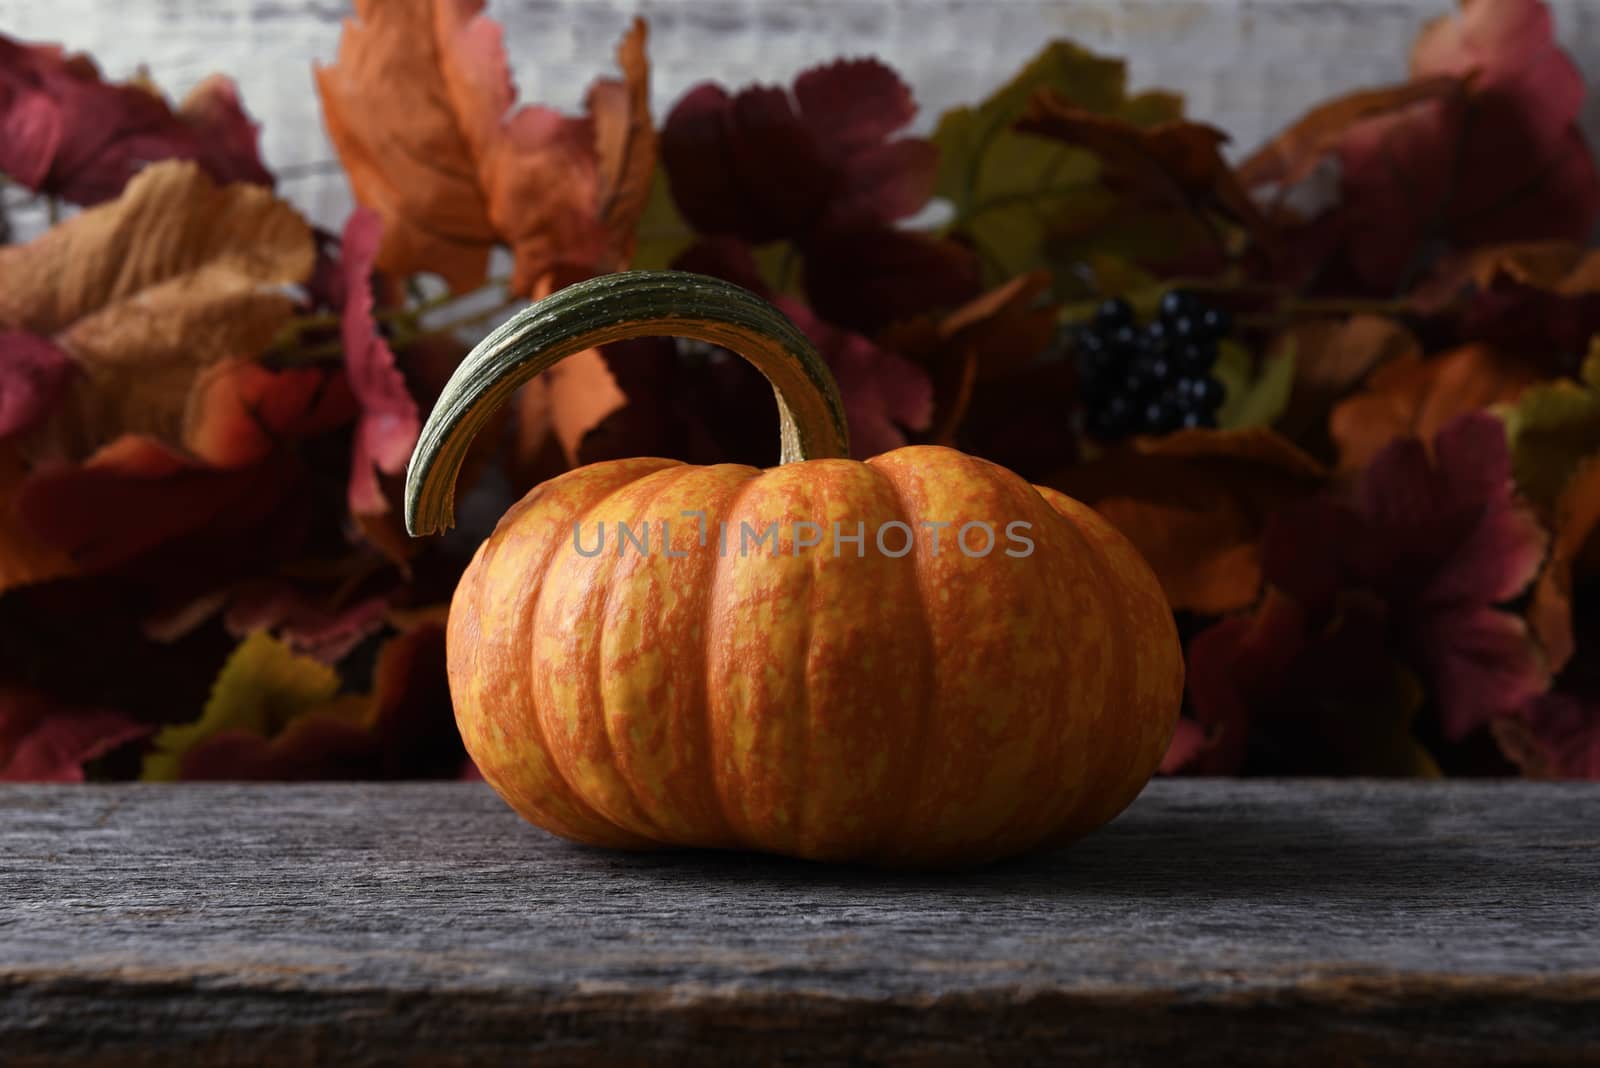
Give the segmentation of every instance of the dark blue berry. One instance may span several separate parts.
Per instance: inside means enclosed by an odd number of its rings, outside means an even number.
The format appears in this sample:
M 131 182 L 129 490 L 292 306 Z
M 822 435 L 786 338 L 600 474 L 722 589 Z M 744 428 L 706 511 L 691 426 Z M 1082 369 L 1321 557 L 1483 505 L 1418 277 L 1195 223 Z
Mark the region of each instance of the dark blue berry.
M 1174 289 L 1164 294 L 1159 305 L 1159 315 L 1170 322 L 1175 322 L 1180 319 L 1189 318 L 1203 310 L 1202 304 L 1195 295 L 1187 291 Z
M 1190 375 L 1203 375 L 1209 372 L 1217 359 L 1216 347 L 1208 341 L 1196 340 L 1182 343 L 1174 348 L 1174 363 L 1181 372 Z
M 1200 324 L 1203 334 L 1209 338 L 1220 339 L 1230 334 L 1232 329 L 1232 317 L 1225 309 L 1208 307 L 1201 313 Z
M 1096 310 L 1094 321 L 1097 327 L 1107 331 L 1113 331 L 1120 327 L 1132 325 L 1134 320 L 1133 310 L 1126 300 L 1119 298 L 1110 298 L 1102 303 Z

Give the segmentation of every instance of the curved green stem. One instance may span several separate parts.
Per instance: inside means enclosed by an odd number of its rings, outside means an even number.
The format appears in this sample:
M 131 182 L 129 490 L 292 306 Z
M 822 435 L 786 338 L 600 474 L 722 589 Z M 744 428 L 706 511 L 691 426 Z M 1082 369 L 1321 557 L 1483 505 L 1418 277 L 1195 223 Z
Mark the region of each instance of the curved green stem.
M 471 440 L 521 385 L 569 356 L 611 342 L 646 336 L 683 336 L 724 347 L 746 358 L 771 381 L 777 398 L 780 422 L 781 462 L 848 456 L 848 436 L 842 401 L 828 368 L 800 330 L 776 308 L 751 292 L 715 278 L 675 271 L 638 271 L 602 276 L 561 290 L 523 310 L 485 338 L 465 358 L 448 381 L 421 432 L 407 471 L 405 498 L 406 528 L 413 536 L 436 532 L 452 526 L 454 487 Z

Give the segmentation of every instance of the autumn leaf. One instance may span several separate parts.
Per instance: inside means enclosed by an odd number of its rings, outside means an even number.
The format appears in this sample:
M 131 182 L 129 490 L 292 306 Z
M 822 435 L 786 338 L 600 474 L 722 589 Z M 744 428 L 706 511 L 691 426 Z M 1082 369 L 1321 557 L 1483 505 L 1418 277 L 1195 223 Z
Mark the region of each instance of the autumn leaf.
M 1600 780 L 1600 701 L 1565 694 L 1553 693 L 1537 698 L 1518 716 L 1498 720 L 1493 724 L 1495 738 L 1504 753 L 1530 778 Z
M 375 212 L 362 208 L 353 213 L 345 226 L 341 242 L 346 301 L 340 320 L 346 374 L 350 389 L 360 407 L 350 471 L 349 504 L 352 515 L 370 515 L 388 511 L 388 503 L 378 482 L 378 472 L 393 475 L 403 472 L 420 430 L 420 414 L 386 340 L 379 333 L 373 317 L 373 296 L 370 276 L 383 231 L 383 222 Z
M 192 456 L 218 468 L 243 468 L 263 460 L 289 440 L 314 436 L 349 423 L 355 414 L 355 401 L 343 376 L 331 367 L 308 367 L 272 370 L 250 357 L 235 357 L 214 363 L 196 376 L 186 400 L 178 443 Z
M 175 550 L 184 538 L 199 535 L 211 538 L 218 547 L 234 538 L 233 553 L 242 565 L 248 558 L 241 540 L 247 536 L 270 538 L 274 513 L 289 493 L 296 471 L 286 462 L 261 463 L 238 469 L 217 468 L 173 446 L 146 436 L 126 435 L 95 452 L 80 464 L 49 464 L 31 473 L 11 497 L 19 527 L 32 539 L 65 555 L 77 570 L 91 573 L 121 566 L 161 547 Z
M 1238 169 L 1239 180 L 1248 188 L 1273 185 L 1285 190 L 1306 180 L 1323 157 L 1335 150 L 1346 133 L 1360 122 L 1400 111 L 1420 102 L 1439 100 L 1460 91 L 1460 79 L 1450 75 L 1436 75 L 1396 85 L 1360 90 L 1335 98 L 1315 107 L 1244 161 Z
M 763 248 L 752 256 L 771 256 L 776 269 L 761 272 L 767 287 L 789 295 L 799 280 L 813 310 L 829 323 L 869 335 L 894 322 L 961 304 L 977 293 L 977 264 L 971 250 L 961 244 L 892 225 L 924 207 L 932 190 L 938 151 L 926 140 L 894 136 L 916 114 L 910 91 L 892 69 L 875 60 L 847 60 L 806 70 L 796 78 L 792 91 L 755 85 L 733 94 L 711 82 L 693 88 L 675 107 L 662 130 L 662 159 L 672 203 L 653 200 L 648 217 L 652 263 L 695 254 L 683 235 L 684 224 L 714 242 L 738 241 Z
M 75 569 L 73 562 L 64 551 L 40 539 L 25 528 L 14 506 L 16 492 L 28 476 L 28 465 L 9 444 L 0 443 L 0 593 L 16 588 L 71 574 Z
M 0 782 L 84 782 L 84 764 L 148 733 L 150 728 L 115 710 L 65 707 L 41 694 L 0 688 Z
M 955 213 L 951 228 L 979 248 L 985 283 L 991 286 L 1047 264 L 1044 248 L 1063 205 L 1094 194 L 1100 170 L 1090 153 L 1014 130 L 1037 91 L 1049 89 L 1078 109 L 1143 125 L 1176 119 L 1182 114 L 1180 99 L 1157 91 L 1130 96 L 1126 86 L 1126 65 L 1120 60 L 1099 56 L 1063 40 L 1051 43 L 1009 82 L 976 106 L 958 107 L 942 115 L 932 140 L 940 152 L 935 193 L 949 202 Z M 1108 211 L 1114 204 L 1106 200 L 1099 207 Z
M 646 204 L 655 158 L 655 135 L 649 119 L 645 24 L 637 20 L 618 48 L 623 81 L 601 80 L 590 88 L 587 116 L 572 118 L 533 104 L 518 107 L 499 26 L 482 14 L 483 0 L 358 0 L 355 19 L 346 21 L 336 64 L 315 71 L 326 125 L 359 201 L 382 217 L 385 232 L 375 264 L 391 275 L 435 271 L 457 292 L 477 288 L 486 278 L 489 252 L 499 243 L 511 246 L 515 262 L 512 292 L 536 297 L 575 279 L 625 267 L 633 250 L 633 229 Z
M 1320 453 L 1320 446 L 1326 439 L 1321 436 L 1329 410 L 1378 369 L 1398 360 L 1417 361 L 1422 357 L 1421 345 L 1414 335 L 1398 322 L 1381 316 L 1360 314 L 1345 319 L 1321 318 L 1298 320 L 1275 336 L 1268 351 L 1294 353 L 1294 373 L 1288 400 L 1279 424 L 1283 431 Z
M 906 430 L 926 430 L 934 412 L 932 386 L 922 368 L 855 331 L 830 323 L 798 300 L 772 293 L 765 285 L 749 246 L 735 237 L 701 241 L 677 260 L 677 267 L 723 278 L 770 299 L 811 341 L 830 368 L 839 387 L 851 433 L 852 456 L 861 459 L 907 444 Z
M 874 59 L 844 60 L 808 69 L 796 78 L 792 91 L 753 85 L 734 94 L 711 82 L 691 88 L 673 109 L 662 129 L 661 154 L 676 206 L 700 234 L 736 237 L 758 244 L 782 238 L 804 239 L 818 232 L 880 227 L 919 211 L 932 192 L 938 152 L 927 140 L 895 136 L 917 112 L 910 90 L 892 69 Z
M 312 709 L 326 710 L 339 691 L 340 681 L 335 669 L 311 658 L 299 656 L 262 631 L 242 641 L 222 669 L 200 718 L 192 724 L 164 728 L 154 739 L 152 752 L 145 757 L 143 779 L 168 782 L 178 778 L 183 754 L 205 739 L 224 731 L 239 730 L 269 736 Z M 335 706 L 337 716 L 359 711 L 358 706 L 342 703 Z
M 1600 175 L 1578 124 L 1584 96 L 1582 75 L 1555 42 L 1549 9 L 1539 0 L 1463 0 L 1461 13 L 1432 22 L 1419 36 L 1411 58 L 1414 82 L 1450 76 L 1461 80 L 1459 92 L 1349 125 L 1328 155 L 1339 162 L 1338 195 L 1326 212 L 1310 219 L 1301 235 L 1324 287 L 1389 292 L 1412 285 L 1446 253 L 1509 241 L 1586 238 L 1600 212 Z
M 1136 545 L 1154 570 L 1175 609 L 1215 615 L 1253 605 L 1261 585 L 1260 542 L 1269 517 L 1279 507 L 1317 492 L 1327 483 L 1328 470 L 1287 440 L 1265 428 L 1226 431 L 1186 430 L 1158 438 L 1136 439 L 1132 448 L 1068 469 L 1048 480 L 1050 485 L 1094 507 Z
M 1600 549 L 1593 538 L 1600 526 L 1600 455 L 1588 460 L 1568 482 L 1555 508 L 1550 553 L 1536 585 L 1527 614 L 1529 624 L 1543 646 L 1552 671 L 1559 672 L 1573 656 L 1575 650 L 1573 608 L 1573 590 L 1578 577 L 1591 577 L 1596 571 L 1596 557 Z
M 276 577 L 247 582 L 230 592 L 224 619 L 229 632 L 242 640 L 257 632 L 267 632 L 284 643 L 292 652 L 335 665 L 384 626 L 390 606 L 390 595 L 382 593 L 341 603 L 336 598 L 321 597 L 297 585 Z
M 1318 617 L 1328 617 L 1338 593 L 1353 590 L 1369 592 L 1380 599 L 1395 631 L 1390 645 L 1425 683 L 1438 708 L 1446 738 L 1454 741 L 1519 707 L 1549 686 L 1548 668 L 1524 621 L 1499 606 L 1522 593 L 1537 573 L 1547 545 L 1545 531 L 1515 491 L 1503 423 L 1492 415 L 1476 411 L 1447 422 L 1429 445 L 1417 437 L 1401 437 L 1383 448 L 1361 474 L 1348 503 L 1324 497 L 1294 505 L 1274 515 L 1261 550 L 1265 579 Z
M 1576 472 L 1587 458 L 1600 453 L 1600 343 L 1596 344 L 1583 365 L 1579 381 L 1561 380 L 1536 385 L 1523 393 L 1518 404 L 1506 414 L 1517 484 L 1522 492 L 1547 515 L 1555 513 L 1558 501 Z
M 1294 349 L 1281 349 L 1267 353 L 1259 367 L 1253 367 L 1249 352 L 1238 345 L 1224 341 L 1219 347 L 1219 356 L 1211 371 L 1224 386 L 1224 400 L 1216 412 L 1217 426 L 1226 430 L 1272 426 L 1287 408 L 1295 379 L 1298 357 Z
M 1023 370 L 1051 345 L 1057 333 L 1058 306 L 1046 299 L 1052 280 L 1046 272 L 1034 272 L 1016 278 L 972 300 L 941 317 L 925 316 L 903 322 L 878 338 L 880 344 L 928 368 L 934 391 L 934 409 L 928 441 L 949 445 L 967 413 L 979 383 L 998 379 Z
M 157 160 L 193 160 L 216 182 L 247 182 L 271 187 L 272 179 L 259 158 L 257 129 L 243 109 L 232 81 L 215 75 L 200 82 L 175 111 L 151 86 L 106 84 L 91 59 L 48 45 L 23 45 L 0 35 L 0 153 L 0 171 L 27 188 L 87 206 L 116 198 L 135 175 Z
M 123 433 L 150 433 L 172 441 L 179 437 L 190 388 L 202 368 L 229 357 L 253 355 L 263 350 L 295 310 L 284 288 L 307 280 L 315 255 L 308 226 L 294 210 L 263 188 L 240 184 L 218 187 L 193 163 L 169 162 L 151 165 L 131 181 L 120 199 L 88 210 L 25 245 L 0 248 L 0 326 L 49 338 L 72 357 L 83 374 L 73 377 L 47 429 L 53 454 L 79 459 Z
M 1047 137 L 1094 154 L 1107 176 L 1121 180 L 1151 203 L 1193 215 L 1213 214 L 1244 227 L 1259 245 L 1271 245 L 1272 237 L 1269 227 L 1220 151 L 1228 136 L 1211 125 L 1186 121 L 1172 121 L 1144 127 L 1114 116 L 1103 116 L 1077 106 L 1047 88 L 1037 93 L 1016 129 Z
M 1277 590 L 1270 593 L 1251 617 L 1220 620 L 1191 640 L 1186 661 L 1191 715 L 1184 717 L 1161 768 L 1165 773 L 1234 774 L 1255 770 L 1278 774 L 1341 774 L 1437 777 L 1440 769 L 1413 731 L 1423 694 L 1414 676 L 1392 660 L 1385 647 L 1389 624 L 1382 605 L 1369 596 L 1346 594 L 1328 618 L 1320 618 Z
M 50 413 L 74 371 L 74 366 L 69 356 L 49 340 L 27 332 L 11 331 L 0 334 L 0 441 L 31 429 Z
M 1339 467 L 1344 470 L 1358 470 L 1368 466 L 1389 443 L 1410 435 L 1429 439 L 1454 418 L 1497 404 L 1512 403 L 1539 380 L 1538 370 L 1485 345 L 1468 345 L 1448 353 L 1424 359 L 1410 352 L 1383 365 L 1369 378 L 1365 389 L 1333 408 L 1328 429 L 1339 450 Z
M 338 680 L 330 668 L 310 658 L 298 656 L 262 633 L 253 635 L 241 644 L 220 675 L 202 717 L 192 725 L 164 730 L 156 739 L 157 751 L 147 758 L 143 778 L 161 780 L 298 780 L 315 779 L 456 777 L 464 754 L 452 718 L 446 681 L 443 626 L 435 621 L 414 626 L 384 644 L 379 652 L 369 693 L 337 695 Z

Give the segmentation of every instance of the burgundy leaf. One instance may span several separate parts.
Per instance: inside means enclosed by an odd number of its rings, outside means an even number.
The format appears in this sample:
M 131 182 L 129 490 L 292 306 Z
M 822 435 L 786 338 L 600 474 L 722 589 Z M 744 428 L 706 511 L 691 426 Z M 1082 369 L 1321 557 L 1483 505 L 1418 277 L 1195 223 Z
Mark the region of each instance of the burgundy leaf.
M 0 439 L 28 430 L 50 411 L 73 372 L 74 366 L 69 356 L 49 340 L 31 333 L 11 331 L 0 334 Z
M 350 387 L 361 408 L 351 463 L 349 501 L 352 512 L 360 516 L 387 512 L 388 505 L 378 480 L 378 471 L 397 475 L 406 465 L 420 429 L 419 411 L 388 345 L 378 331 L 373 316 L 373 297 L 370 276 L 382 237 L 382 221 L 377 212 L 358 207 L 347 222 L 343 235 L 343 269 L 346 298 L 341 320 L 346 366 Z

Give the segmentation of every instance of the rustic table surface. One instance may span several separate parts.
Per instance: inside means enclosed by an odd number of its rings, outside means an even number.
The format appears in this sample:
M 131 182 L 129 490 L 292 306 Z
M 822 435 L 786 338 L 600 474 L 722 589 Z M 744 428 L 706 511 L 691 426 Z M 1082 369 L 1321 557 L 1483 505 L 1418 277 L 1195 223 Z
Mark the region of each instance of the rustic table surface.
M 1090 1063 L 1600 1063 L 1600 788 L 1526 784 L 1255 783 L 1159 781 L 1113 826 L 1070 850 L 956 876 L 892 875 L 738 855 L 604 853 L 571 846 L 523 825 L 482 785 L 0 787 L 0 1063 L 27 1064 L 444 1063 L 967 1063 L 1084 1060 Z

